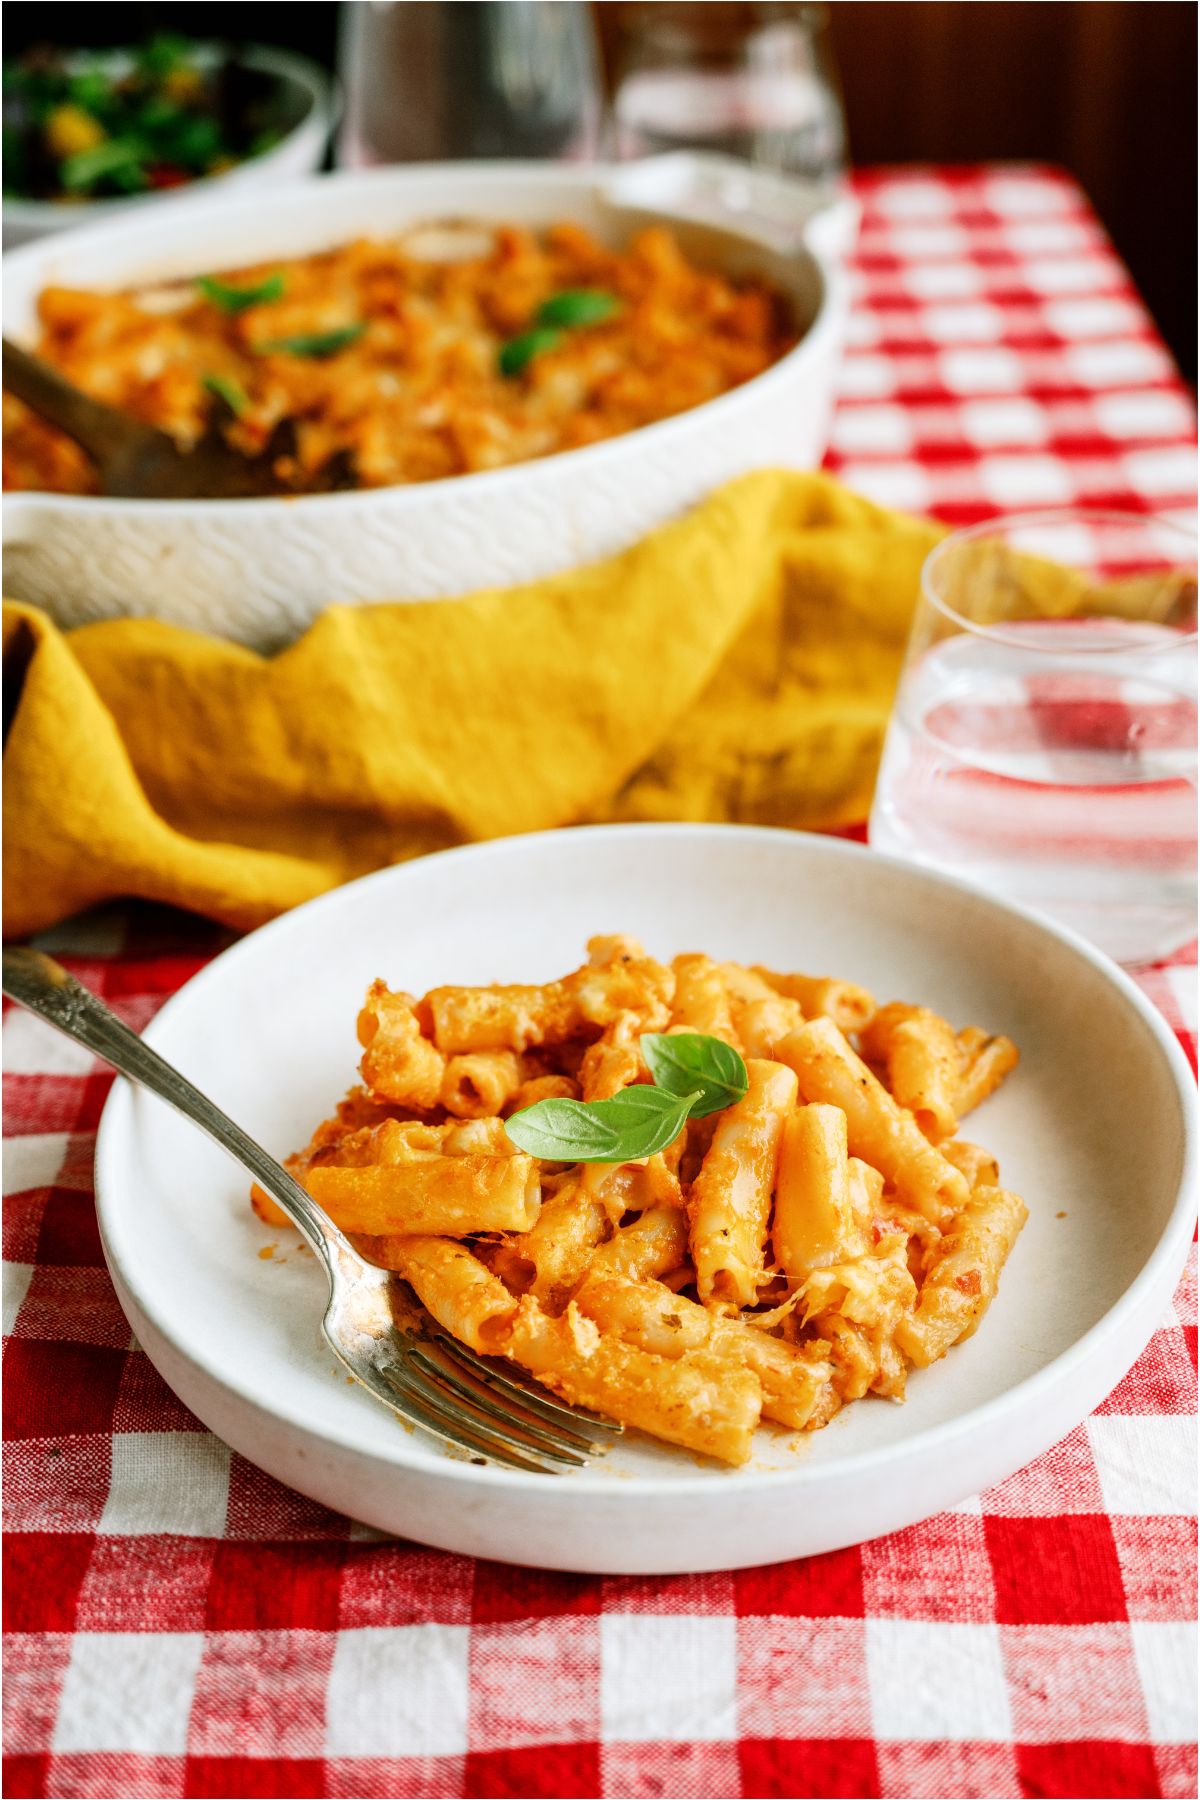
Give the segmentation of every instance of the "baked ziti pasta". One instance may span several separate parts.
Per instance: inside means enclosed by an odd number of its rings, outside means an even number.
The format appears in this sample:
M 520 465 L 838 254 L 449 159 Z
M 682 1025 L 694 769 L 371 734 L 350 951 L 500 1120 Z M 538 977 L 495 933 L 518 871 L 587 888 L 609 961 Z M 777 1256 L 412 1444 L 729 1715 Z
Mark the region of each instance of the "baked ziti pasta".
M 871 1394 L 902 1401 L 910 1367 L 925 1368 L 977 1329 L 1027 1215 L 987 1149 L 958 1135 L 959 1121 L 1003 1080 L 1018 1060 L 1014 1044 L 973 1026 L 959 1028 L 915 1001 L 883 1005 L 854 983 L 731 963 L 691 952 L 661 964 L 629 937 L 594 937 L 582 967 L 540 985 L 438 986 L 421 998 L 373 982 L 358 1018 L 361 1081 L 287 1165 L 368 1258 L 406 1281 L 431 1315 L 473 1351 L 514 1361 L 559 1395 L 666 1441 L 735 1465 L 747 1461 L 761 1419 L 792 1430 L 820 1429 L 845 1405 Z M 254 1207 L 273 1225 L 284 1217 L 258 1189 Z
M 693 408 L 738 386 L 776 363 L 798 339 L 785 296 L 756 279 L 733 279 L 691 263 L 668 230 L 650 226 L 614 250 L 572 222 L 534 231 L 521 225 L 449 221 L 411 228 L 391 239 L 361 239 L 324 252 L 126 292 L 97 292 L 50 285 L 39 296 L 37 353 L 83 391 L 191 445 L 213 421 L 231 446 L 252 457 L 265 452 L 274 477 L 301 492 L 337 468 L 336 485 L 370 487 L 423 482 L 509 465 L 596 443 Z M 5 393 L 4 487 L 94 493 L 97 475 L 82 450 Z

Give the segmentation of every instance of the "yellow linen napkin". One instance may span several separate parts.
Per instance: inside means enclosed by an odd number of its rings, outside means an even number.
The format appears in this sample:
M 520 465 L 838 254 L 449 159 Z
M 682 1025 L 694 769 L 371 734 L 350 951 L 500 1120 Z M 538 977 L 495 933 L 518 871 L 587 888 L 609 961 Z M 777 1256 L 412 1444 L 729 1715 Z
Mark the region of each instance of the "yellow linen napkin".
M 5 671 L 13 717 L 5 751 L 5 932 L 21 937 L 101 900 L 128 895 L 177 904 L 245 929 L 363 872 L 457 843 L 582 822 L 649 819 L 732 820 L 819 829 L 864 819 L 923 561 L 941 528 L 880 510 L 822 475 L 767 470 L 741 478 L 618 557 L 558 577 L 447 602 L 330 608 L 297 644 L 272 657 L 150 620 L 125 620 L 82 627 L 64 636 L 35 607 L 5 606 Z

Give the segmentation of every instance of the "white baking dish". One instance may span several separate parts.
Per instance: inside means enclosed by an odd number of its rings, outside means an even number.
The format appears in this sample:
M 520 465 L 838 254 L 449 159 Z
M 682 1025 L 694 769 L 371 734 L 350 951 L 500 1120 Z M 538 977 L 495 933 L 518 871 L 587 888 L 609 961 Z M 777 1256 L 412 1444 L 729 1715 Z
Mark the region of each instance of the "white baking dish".
M 618 551 L 737 474 L 762 465 L 816 466 L 826 444 L 845 313 L 845 292 L 836 254 L 813 246 L 845 237 L 847 203 L 818 217 L 814 231 L 789 216 L 794 190 L 776 178 L 738 174 L 731 198 L 755 212 L 725 212 L 740 229 L 697 222 L 696 197 L 711 215 L 720 185 L 690 179 L 700 160 L 665 158 L 656 164 L 580 168 L 539 164 L 427 165 L 310 179 L 262 197 L 230 197 L 167 214 L 126 218 L 26 247 L 5 258 L 6 332 L 27 343 L 36 335 L 36 297 L 48 283 L 105 289 L 311 252 L 362 235 L 381 235 L 419 220 L 465 216 L 543 225 L 569 216 L 615 242 L 652 217 L 672 225 L 687 252 L 732 274 L 762 273 L 790 295 L 805 330 L 797 346 L 775 366 L 730 393 L 678 416 L 596 445 L 525 464 L 430 483 L 293 499 L 167 502 L 35 494 L 5 496 L 5 574 L 7 594 L 38 603 L 64 625 L 120 615 L 154 616 L 270 650 L 295 638 L 328 603 L 431 599 L 536 578 Z

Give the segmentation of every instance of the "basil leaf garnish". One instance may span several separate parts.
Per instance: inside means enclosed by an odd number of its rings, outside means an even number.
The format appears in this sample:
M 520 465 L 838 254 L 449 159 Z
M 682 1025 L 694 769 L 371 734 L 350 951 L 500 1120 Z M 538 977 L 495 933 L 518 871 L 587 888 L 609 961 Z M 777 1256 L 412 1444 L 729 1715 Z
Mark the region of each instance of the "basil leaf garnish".
M 235 416 L 241 417 L 249 407 L 249 398 L 241 384 L 234 378 L 212 373 L 202 376 L 202 384 L 205 389 L 223 401 Z
M 613 295 L 598 289 L 563 290 L 546 300 L 537 312 L 537 323 L 542 326 L 573 328 L 600 323 L 618 311 L 620 303 Z
M 358 339 L 366 329 L 365 323 L 359 322 L 322 333 L 303 334 L 256 343 L 253 347 L 256 354 L 272 354 L 281 353 L 305 357 L 322 358 L 330 356 Z
M 564 1162 L 624 1162 L 651 1156 L 671 1143 L 687 1122 L 696 1091 L 681 1096 L 642 1083 L 624 1089 L 608 1100 L 587 1103 L 564 1098 L 546 1099 L 511 1116 L 504 1125 L 510 1140 L 522 1150 L 544 1160 Z
M 561 332 L 546 325 L 524 333 L 506 342 L 499 351 L 498 360 L 499 372 L 506 377 L 512 377 L 521 373 L 535 356 L 558 345 L 562 337 Z
M 515 1114 L 505 1123 L 508 1136 L 521 1150 L 547 1161 L 612 1163 L 636 1160 L 655 1154 L 674 1140 L 690 1117 L 704 1117 L 741 1100 L 748 1090 L 748 1074 L 742 1057 L 721 1039 L 697 1033 L 644 1034 L 639 1042 L 655 1085 L 633 1084 L 605 1101 L 585 1102 L 562 1098 L 544 1100 Z
M 740 1101 L 748 1090 L 748 1075 L 744 1061 L 737 1051 L 719 1038 L 699 1033 L 644 1034 L 640 1040 L 643 1057 L 658 1088 L 678 1096 L 691 1093 L 700 1095 L 691 1106 L 690 1116 L 698 1119 Z
M 281 298 L 285 291 L 285 279 L 282 273 L 274 273 L 255 287 L 235 287 L 209 276 L 199 277 L 193 282 L 196 289 L 207 299 L 225 313 L 235 315 L 252 306 L 271 302 Z

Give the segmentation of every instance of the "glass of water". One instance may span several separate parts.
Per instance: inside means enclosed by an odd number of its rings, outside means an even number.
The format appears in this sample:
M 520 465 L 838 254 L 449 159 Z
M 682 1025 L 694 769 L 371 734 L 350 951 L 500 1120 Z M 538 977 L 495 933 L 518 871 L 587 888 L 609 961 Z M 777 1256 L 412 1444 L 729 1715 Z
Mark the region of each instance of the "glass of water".
M 929 556 L 895 707 L 890 723 L 868 832 L 872 845 L 964 876 L 996 893 L 1040 909 L 1081 933 L 1119 962 L 1133 966 L 1163 957 L 1191 940 L 1196 930 L 1196 540 L 1185 527 L 1134 513 L 1051 512 L 984 524 L 949 535 Z
M 337 159 L 344 168 L 414 161 L 491 158 L 590 160 L 600 149 L 605 119 L 598 49 L 591 9 L 573 0 L 362 0 L 341 8 L 340 74 L 347 99 Z
M 615 59 L 614 130 L 617 156 L 633 158 L 689 148 L 717 152 L 788 175 L 807 189 L 811 206 L 823 205 L 837 194 L 846 167 L 846 138 L 840 90 L 824 6 L 761 1 L 757 4 L 675 4 L 657 1 L 621 8 Z

